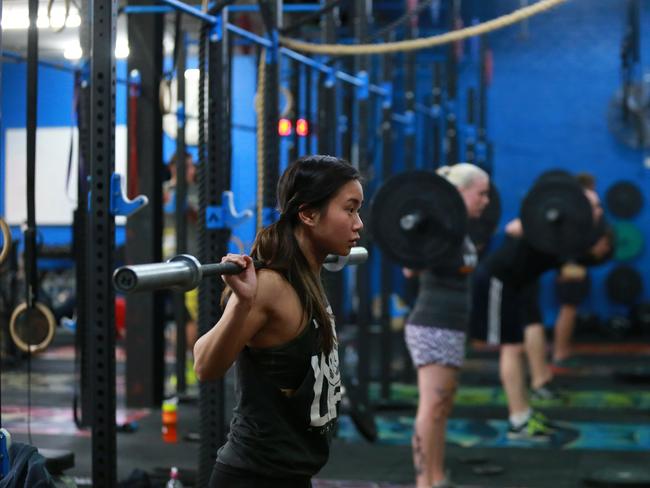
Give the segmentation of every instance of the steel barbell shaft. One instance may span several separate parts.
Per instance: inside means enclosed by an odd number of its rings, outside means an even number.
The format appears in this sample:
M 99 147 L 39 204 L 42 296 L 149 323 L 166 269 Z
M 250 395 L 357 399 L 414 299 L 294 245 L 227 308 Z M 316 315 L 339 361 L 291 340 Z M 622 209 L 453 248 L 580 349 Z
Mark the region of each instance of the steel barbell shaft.
M 178 288 L 184 290 L 189 290 L 197 287 L 203 277 L 240 273 L 243 269 L 235 263 L 214 263 L 203 265 L 192 255 L 180 255 L 172 258 L 168 262 L 125 266 L 116 269 L 113 275 L 113 283 L 116 290 L 124 293 L 128 293 L 166 288 Z M 360 264 L 366 261 L 368 254 L 366 249 L 362 247 L 354 247 L 348 256 L 327 255 L 325 263 L 333 263 L 344 259 L 346 264 Z M 254 265 L 256 269 L 264 266 L 263 262 L 255 261 Z

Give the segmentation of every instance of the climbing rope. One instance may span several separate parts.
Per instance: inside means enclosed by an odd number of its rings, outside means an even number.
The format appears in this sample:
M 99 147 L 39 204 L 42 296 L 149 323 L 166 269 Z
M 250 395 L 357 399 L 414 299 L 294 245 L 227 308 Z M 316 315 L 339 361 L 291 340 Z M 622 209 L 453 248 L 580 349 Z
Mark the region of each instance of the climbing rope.
M 263 211 L 264 205 L 263 201 L 264 185 L 264 158 L 265 150 L 264 123 L 265 107 L 264 96 L 266 80 L 265 74 L 266 58 L 266 49 L 262 49 L 259 56 L 257 93 L 255 99 L 255 103 L 257 126 L 257 199 L 256 205 L 257 209 L 256 230 L 258 232 L 263 228 Z
M 412 39 L 389 43 L 373 44 L 342 45 L 336 44 L 315 44 L 281 36 L 280 43 L 287 47 L 297 51 L 316 54 L 344 56 L 378 54 L 413 51 L 429 48 L 465 39 L 470 37 L 479 36 L 503 28 L 544 12 L 566 1 L 567 0 L 543 0 L 535 4 L 513 11 L 513 12 L 483 23 L 452 31 L 439 35 L 424 38 Z

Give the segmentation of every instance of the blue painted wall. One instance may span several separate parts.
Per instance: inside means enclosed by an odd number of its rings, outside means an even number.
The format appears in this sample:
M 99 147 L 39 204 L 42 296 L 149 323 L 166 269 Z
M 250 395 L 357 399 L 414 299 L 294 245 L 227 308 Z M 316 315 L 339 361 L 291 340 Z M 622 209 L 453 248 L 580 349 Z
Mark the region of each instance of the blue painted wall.
M 65 65 L 69 70 L 59 69 L 40 65 L 38 72 L 38 88 L 37 123 L 38 127 L 67 127 L 76 125 L 76 118 L 73 112 L 74 74 L 74 65 Z M 7 129 L 26 127 L 26 93 L 27 77 L 26 62 L 3 62 L 2 67 L 2 124 L 0 132 L 0 215 L 4 215 L 5 163 L 5 135 Z M 48 245 L 62 245 L 70 243 L 72 236 L 71 228 L 67 226 L 39 226 L 39 233 L 43 242 Z M 124 84 L 118 84 L 116 94 L 116 125 L 126 125 L 126 90 Z M 126 62 L 117 61 L 116 70 L 118 79 L 126 79 Z M 116 243 L 124 242 L 124 228 L 118 227 L 116 231 Z M 12 233 L 15 239 L 20 240 L 20 230 L 13 226 Z M 66 140 L 61 142 L 67 148 L 70 140 Z M 61 174 L 61 178 L 65 178 L 66 174 Z M 66 198 L 63 194 L 60 198 Z
M 489 96 L 489 134 L 495 145 L 494 178 L 501 192 L 504 210 L 502 224 L 517 215 L 522 198 L 537 175 L 548 169 L 562 167 L 575 171 L 590 171 L 597 178 L 597 190 L 603 199 L 607 189 L 618 180 L 633 180 L 643 191 L 646 201 L 641 213 L 632 220 L 643 232 L 647 245 L 642 255 L 631 262 L 645 278 L 644 299 L 650 299 L 650 280 L 646 272 L 650 267 L 650 254 L 647 243 L 650 238 L 650 169 L 643 166 L 643 153 L 626 148 L 618 143 L 608 130 L 606 117 L 608 102 L 620 85 L 620 48 L 625 26 L 626 2 L 612 2 L 608 0 L 574 0 L 529 21 L 527 37 L 523 37 L 519 25 L 489 35 L 494 57 L 494 77 Z M 605 317 L 627 311 L 610 303 L 605 294 L 604 281 L 614 262 L 592 270 L 592 292 L 585 306 Z M 542 300 L 546 324 L 553 322 L 557 305 L 551 284 L 554 277 L 550 274 L 544 278 Z M 650 8 L 642 1 L 644 5 L 642 23 L 642 55 L 646 73 L 650 73 Z M 500 15 L 518 8 L 520 2 L 513 0 L 493 1 L 495 8 L 489 15 Z
M 527 37 L 522 38 L 520 26 L 514 26 L 489 35 L 494 55 L 494 78 L 490 88 L 488 131 L 495 148 L 494 179 L 501 192 L 504 212 L 502 224 L 516 215 L 522 198 L 537 175 L 550 168 L 565 167 L 573 171 L 590 171 L 596 176 L 599 191 L 602 196 L 610 185 L 623 178 L 635 181 L 650 199 L 650 171 L 643 166 L 641 153 L 627 149 L 617 143 L 607 129 L 606 118 L 607 104 L 620 83 L 620 66 L 619 55 L 625 17 L 625 3 L 606 0 L 574 0 L 529 21 Z M 72 75 L 44 68 L 40 72 L 39 125 L 69 125 L 71 118 Z M 233 188 L 238 208 L 254 208 L 256 182 L 255 133 L 235 128 L 233 132 Z M 242 126 L 255 127 L 253 98 L 256 82 L 255 59 L 238 55 L 234 60 L 232 109 L 234 124 Z M 4 64 L 3 69 L 3 143 L 5 127 L 24 127 L 25 65 Z M 612 265 L 608 264 L 592 271 L 593 286 L 591 295 L 586 305 L 605 317 L 623 311 L 606 300 L 603 282 Z M 519 0 L 495 0 L 489 3 L 477 0 L 464 3 L 464 8 L 484 20 L 510 12 L 520 6 Z M 477 82 L 477 65 L 471 61 L 469 43 L 465 50 L 467 55 L 461 66 L 461 100 L 464 96 L 464 87 Z M 550 275 L 544 278 L 545 285 L 542 300 L 546 323 L 552 322 L 556 307 Z M 254 222 L 250 221 L 233 231 L 248 250 L 254 235 Z M 69 228 L 49 228 L 42 231 L 47 242 L 57 243 L 69 239 Z M 650 206 L 647 202 L 642 213 L 632 220 L 643 232 L 646 239 L 650 238 Z M 121 85 L 118 89 L 117 122 L 125 123 L 126 93 Z M 650 70 L 650 33 L 644 32 L 642 38 L 643 64 Z M 643 255 L 631 263 L 643 274 L 650 266 L 650 254 L 646 247 Z M 442 58 L 444 52 L 438 50 L 418 55 L 420 63 Z M 650 23 L 650 8 L 644 5 L 642 26 L 646 31 Z M 167 160 L 173 151 L 173 141 L 166 140 L 164 153 Z M 644 298 L 650 300 L 650 281 L 646 278 Z M 401 167 L 399 145 L 395 150 L 396 169 Z M 117 63 L 120 76 L 125 76 L 125 63 Z M 4 148 L 0 156 L 4 165 Z

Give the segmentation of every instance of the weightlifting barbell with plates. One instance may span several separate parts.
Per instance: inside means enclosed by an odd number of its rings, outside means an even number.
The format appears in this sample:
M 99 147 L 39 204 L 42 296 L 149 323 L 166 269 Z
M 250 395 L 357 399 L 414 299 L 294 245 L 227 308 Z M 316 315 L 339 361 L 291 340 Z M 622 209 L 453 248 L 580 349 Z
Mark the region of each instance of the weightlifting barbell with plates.
M 544 183 L 562 181 L 568 181 L 575 182 L 577 181 L 575 176 L 567 170 L 559 168 L 551 169 L 545 171 L 539 175 L 534 182 L 533 185 Z
M 457 189 L 444 178 L 432 172 L 421 170 L 417 170 L 398 174 L 388 179 L 379 189 L 373 198 L 370 207 L 369 231 L 373 239 L 390 259 L 408 268 L 421 269 L 442 261 L 454 250 L 460 247 L 467 233 L 468 223 L 466 207 Z
M 370 208 L 370 232 L 374 240 L 388 257 L 401 265 L 415 269 L 421 269 L 443 262 L 453 250 L 459 247 L 468 231 L 468 221 L 465 205 L 457 189 L 443 177 L 429 171 L 417 170 L 399 174 L 388 179 L 373 197 Z M 535 185 L 525 197 L 520 213 L 525 237 L 532 247 L 549 254 L 568 259 L 582 256 L 596 240 L 596 234 L 591 205 L 577 182 L 562 178 L 551 178 Z
M 173 288 L 185 291 L 196 288 L 204 277 L 228 274 L 236 274 L 241 272 L 243 268 L 232 262 L 221 263 L 201 264 L 196 257 L 184 254 L 173 257 L 166 262 L 125 266 L 120 267 L 115 270 L 113 276 L 113 283 L 116 290 L 125 293 L 167 288 Z M 329 255 L 325 258 L 324 268 L 330 271 L 339 271 L 347 265 L 363 264 L 369 255 L 364 247 L 353 247 L 347 256 Z M 255 260 L 254 265 L 256 269 L 264 267 L 264 263 Z
M 583 190 L 578 183 L 570 180 L 557 179 L 539 183 L 533 186 L 524 199 L 520 212 L 524 235 L 531 246 L 541 252 L 568 259 L 581 257 L 597 240 L 596 226 L 594 225 L 592 207 Z

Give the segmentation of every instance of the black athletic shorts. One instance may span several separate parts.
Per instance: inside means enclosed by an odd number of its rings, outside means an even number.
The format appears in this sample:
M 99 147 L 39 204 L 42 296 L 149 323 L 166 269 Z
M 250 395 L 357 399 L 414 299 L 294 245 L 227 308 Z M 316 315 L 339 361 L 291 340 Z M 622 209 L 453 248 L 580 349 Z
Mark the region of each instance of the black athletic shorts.
M 214 466 L 209 485 L 210 488 L 312 488 L 311 480 L 306 478 L 295 479 L 267 478 L 254 473 L 217 462 Z
M 558 300 L 561 305 L 572 305 L 576 306 L 586 299 L 590 291 L 590 280 L 588 276 L 579 280 L 562 280 L 558 279 L 556 282 L 556 295 Z
M 525 326 L 541 322 L 541 313 L 539 305 L 539 284 L 537 280 L 521 288 L 516 288 L 491 275 L 485 268 L 479 265 L 473 275 L 472 290 L 471 333 L 472 338 L 485 341 L 491 344 L 517 344 L 523 342 Z

